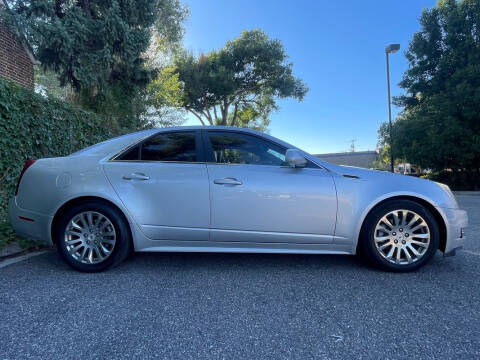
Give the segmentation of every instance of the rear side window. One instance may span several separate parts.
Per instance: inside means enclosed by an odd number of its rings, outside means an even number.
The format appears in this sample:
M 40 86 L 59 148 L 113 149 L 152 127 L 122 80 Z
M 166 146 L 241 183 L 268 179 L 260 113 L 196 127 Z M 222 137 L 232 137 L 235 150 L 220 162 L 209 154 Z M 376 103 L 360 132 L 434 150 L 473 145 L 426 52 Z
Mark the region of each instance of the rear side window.
M 140 144 L 135 146 L 128 150 L 117 159 L 119 160 L 133 160 L 156 161 L 189 162 L 197 162 L 196 140 L 196 136 L 195 132 L 174 132 L 159 134 L 151 138 Z

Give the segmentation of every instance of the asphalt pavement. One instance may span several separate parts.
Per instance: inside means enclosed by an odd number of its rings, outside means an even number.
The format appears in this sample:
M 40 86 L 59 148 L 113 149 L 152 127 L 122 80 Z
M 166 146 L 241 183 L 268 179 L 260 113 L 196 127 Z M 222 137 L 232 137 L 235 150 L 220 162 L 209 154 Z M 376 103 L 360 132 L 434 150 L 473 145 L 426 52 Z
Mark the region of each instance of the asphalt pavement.
M 125 263 L 110 271 L 96 274 L 78 273 L 67 267 L 54 252 L 48 252 L 0 269 L 0 359 L 95 359 L 116 358 L 221 359 L 301 359 L 418 358 L 467 359 L 480 358 L 480 195 L 458 195 L 460 206 L 468 210 L 470 219 L 467 244 L 455 257 L 444 258 L 439 252 L 431 263 L 414 273 L 400 274 L 382 272 L 368 267 L 352 256 L 228 254 L 136 254 Z

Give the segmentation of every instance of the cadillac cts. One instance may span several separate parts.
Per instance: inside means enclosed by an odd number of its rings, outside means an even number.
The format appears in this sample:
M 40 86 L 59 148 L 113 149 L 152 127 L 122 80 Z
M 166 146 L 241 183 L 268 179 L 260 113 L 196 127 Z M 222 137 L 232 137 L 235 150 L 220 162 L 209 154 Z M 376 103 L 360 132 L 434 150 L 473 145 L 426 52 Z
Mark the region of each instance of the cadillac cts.
M 18 234 L 56 245 L 60 256 L 72 267 L 81 271 L 98 271 L 117 265 L 133 251 L 153 252 L 158 251 L 332 254 L 361 254 L 374 265 L 387 270 L 406 271 L 417 269 L 431 259 L 437 249 L 446 254 L 454 254 L 464 241 L 463 229 L 467 224 L 466 212 L 459 209 L 454 196 L 447 186 L 422 179 L 384 172 L 339 166 L 325 162 L 271 136 L 250 130 L 228 127 L 178 127 L 143 131 L 105 141 L 65 157 L 40 159 L 27 161 L 20 176 L 16 192 L 9 205 L 10 221 Z

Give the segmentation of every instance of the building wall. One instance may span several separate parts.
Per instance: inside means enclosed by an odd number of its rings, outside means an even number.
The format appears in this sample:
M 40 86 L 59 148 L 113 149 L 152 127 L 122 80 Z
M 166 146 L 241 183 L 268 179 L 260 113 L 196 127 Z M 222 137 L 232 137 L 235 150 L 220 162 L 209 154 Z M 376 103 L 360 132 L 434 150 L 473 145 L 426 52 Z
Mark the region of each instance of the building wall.
M 0 18 L 0 77 L 13 81 L 27 88 L 33 89 L 34 85 L 34 73 L 33 64 L 28 55 L 23 45 L 14 33 L 7 28 L 7 24 Z
M 333 163 L 339 165 L 343 165 L 359 167 L 368 168 L 372 167 L 372 163 L 378 159 L 378 153 L 375 151 L 362 151 L 358 152 L 335 153 L 327 154 L 316 154 L 316 156 L 328 162 Z

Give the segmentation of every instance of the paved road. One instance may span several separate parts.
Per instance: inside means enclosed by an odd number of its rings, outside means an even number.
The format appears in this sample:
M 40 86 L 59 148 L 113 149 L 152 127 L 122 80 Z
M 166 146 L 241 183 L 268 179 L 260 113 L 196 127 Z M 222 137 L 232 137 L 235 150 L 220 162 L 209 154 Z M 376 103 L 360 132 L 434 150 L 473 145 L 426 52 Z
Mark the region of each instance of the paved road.
M 398 274 L 380 272 L 364 266 L 353 257 L 341 256 L 187 254 L 138 254 L 116 269 L 101 274 L 84 274 L 75 272 L 66 267 L 53 251 L 0 269 L 0 359 L 29 358 L 137 358 L 200 359 L 294 358 L 298 359 L 321 358 L 341 359 L 354 358 L 480 358 L 480 285 L 479 266 L 480 196 L 458 196 L 461 206 L 469 210 L 471 225 L 467 247 L 452 258 L 443 258 L 439 253 L 431 263 L 416 273 Z

